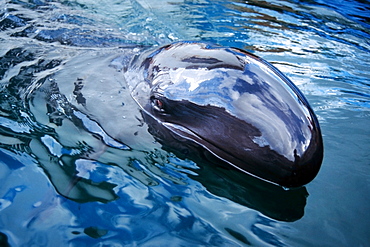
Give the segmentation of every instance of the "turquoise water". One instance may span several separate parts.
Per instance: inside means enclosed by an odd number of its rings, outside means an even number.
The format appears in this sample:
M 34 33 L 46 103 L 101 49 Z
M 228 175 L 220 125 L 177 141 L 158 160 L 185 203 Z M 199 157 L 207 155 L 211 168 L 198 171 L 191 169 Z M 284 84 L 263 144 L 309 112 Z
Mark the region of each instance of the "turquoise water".
M 370 4 L 365 1 L 149 1 L 142 0 L 124 1 L 11 1 L 7 0 L 0 3 L 0 246 L 283 246 L 368 246 L 370 242 L 370 127 L 370 71 Z M 125 58 L 136 50 L 179 40 L 201 40 L 245 49 L 271 62 L 289 77 L 304 93 L 319 118 L 324 139 L 325 155 L 321 170 L 316 178 L 306 186 L 297 190 L 287 191 L 239 173 L 214 166 L 201 160 L 183 159 L 162 148 L 149 133 L 137 106 L 130 96 L 120 69 Z

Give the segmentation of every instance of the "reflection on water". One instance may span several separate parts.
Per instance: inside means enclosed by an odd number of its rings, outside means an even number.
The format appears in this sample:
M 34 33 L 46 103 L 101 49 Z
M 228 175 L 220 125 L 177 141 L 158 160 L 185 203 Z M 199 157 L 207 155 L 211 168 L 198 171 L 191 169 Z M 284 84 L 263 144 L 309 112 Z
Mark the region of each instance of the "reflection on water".
M 369 178 L 369 98 L 369 5 L 363 2 L 347 1 L 336 2 L 328 1 L 235 1 L 231 2 L 207 1 L 198 2 L 178 1 L 108 1 L 94 2 L 81 0 L 60 2 L 42 1 L 7 1 L 0 2 L 0 181 L 0 245 L 52 246 L 56 243 L 73 246 L 118 245 L 159 246 L 169 242 L 174 246 L 241 246 L 245 245 L 302 246 L 327 245 L 331 246 L 364 245 L 368 244 Z M 323 168 L 316 179 L 305 188 L 287 191 L 215 164 L 206 154 L 187 145 L 182 145 L 169 149 L 156 142 L 135 103 L 131 98 L 119 68 L 132 54 L 152 45 L 162 44 L 179 39 L 202 40 L 247 49 L 270 61 L 291 78 L 305 94 L 318 115 L 323 131 L 326 150 Z

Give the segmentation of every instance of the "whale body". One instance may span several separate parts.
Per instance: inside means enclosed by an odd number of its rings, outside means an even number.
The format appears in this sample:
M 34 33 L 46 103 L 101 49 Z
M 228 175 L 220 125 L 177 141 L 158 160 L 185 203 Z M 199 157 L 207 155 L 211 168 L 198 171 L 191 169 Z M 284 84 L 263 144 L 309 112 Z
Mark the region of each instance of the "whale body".
M 125 70 L 124 75 L 132 96 L 141 108 L 145 118 L 156 122 L 161 128 L 179 139 L 188 141 L 200 146 L 219 160 L 237 169 L 271 183 L 288 188 L 303 186 L 315 178 L 320 168 L 323 157 L 323 142 L 318 120 L 308 102 L 298 88 L 276 68 L 266 61 L 244 50 L 199 42 L 177 42 L 135 55 Z

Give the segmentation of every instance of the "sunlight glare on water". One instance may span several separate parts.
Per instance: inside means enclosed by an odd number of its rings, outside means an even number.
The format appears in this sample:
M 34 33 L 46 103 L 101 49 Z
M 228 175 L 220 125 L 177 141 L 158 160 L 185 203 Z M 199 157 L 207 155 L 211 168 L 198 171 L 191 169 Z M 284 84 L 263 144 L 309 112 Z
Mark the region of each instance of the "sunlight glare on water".
M 0 246 L 303 246 L 367 246 L 369 242 L 370 180 L 370 82 L 369 62 L 370 58 L 370 4 L 365 1 L 348 0 L 344 1 L 259 1 L 209 1 L 157 0 L 93 1 L 87 0 L 63 1 L 5 0 L 0 3 Z M 209 161 L 183 159 L 163 148 L 152 136 L 123 78 L 122 68 L 133 55 L 152 46 L 162 45 L 179 40 L 199 40 L 245 49 L 269 61 L 290 78 L 306 96 L 319 119 L 324 140 L 324 161 L 317 177 L 307 186 L 294 190 L 285 190 L 232 170 L 216 167 Z

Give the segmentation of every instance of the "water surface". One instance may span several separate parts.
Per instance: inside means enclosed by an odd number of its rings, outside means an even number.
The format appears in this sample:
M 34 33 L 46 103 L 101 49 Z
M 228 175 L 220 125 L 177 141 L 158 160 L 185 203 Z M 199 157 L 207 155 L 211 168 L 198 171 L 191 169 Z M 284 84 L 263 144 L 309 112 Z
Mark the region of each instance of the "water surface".
M 7 0 L 0 3 L 0 245 L 21 246 L 257 246 L 367 246 L 369 242 L 370 180 L 370 100 L 369 79 L 370 43 L 369 22 L 370 4 L 365 1 L 167 1 L 128 1 L 77 1 Z M 185 159 L 162 147 L 151 135 L 123 79 L 121 67 L 132 54 L 148 47 L 161 45 L 178 40 L 202 40 L 245 49 L 271 62 L 289 77 L 304 93 L 319 118 L 324 139 L 325 155 L 322 167 L 317 177 L 308 185 L 297 190 L 287 191 L 242 174 L 215 166 L 200 159 Z

